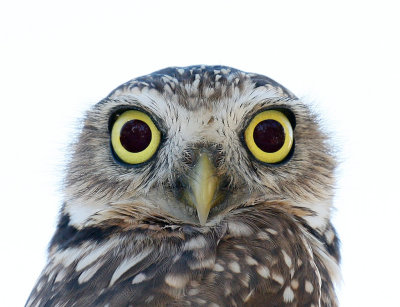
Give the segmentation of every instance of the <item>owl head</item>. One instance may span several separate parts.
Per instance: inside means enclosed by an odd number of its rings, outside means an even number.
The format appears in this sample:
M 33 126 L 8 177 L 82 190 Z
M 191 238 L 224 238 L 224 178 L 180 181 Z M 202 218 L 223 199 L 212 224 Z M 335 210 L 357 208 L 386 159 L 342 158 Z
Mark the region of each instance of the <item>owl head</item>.
M 273 203 L 294 216 L 302 218 L 314 229 L 324 225 L 329 217 L 335 162 L 326 136 L 321 129 L 317 118 L 303 102 L 278 83 L 262 75 L 245 72 L 225 66 L 191 66 L 167 68 L 132 80 L 120 86 L 87 112 L 80 135 L 73 147 L 65 182 L 65 201 L 62 211 L 70 217 L 69 223 L 78 229 L 95 224 L 107 223 L 117 216 L 125 218 L 126 223 L 143 223 L 156 220 L 167 225 L 193 224 L 202 227 L 218 224 L 227 214 L 235 214 L 235 209 L 253 206 L 260 203 Z

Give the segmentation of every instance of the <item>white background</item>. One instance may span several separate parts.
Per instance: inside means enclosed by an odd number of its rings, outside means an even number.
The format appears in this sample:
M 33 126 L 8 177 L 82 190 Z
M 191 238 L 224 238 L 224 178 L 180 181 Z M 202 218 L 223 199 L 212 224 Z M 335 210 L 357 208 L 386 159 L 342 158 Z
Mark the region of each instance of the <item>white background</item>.
M 297 95 L 309 101 L 322 115 L 327 129 L 331 131 L 341 164 L 335 201 L 334 221 L 342 240 L 343 280 L 339 293 L 342 306 L 399 306 L 399 213 L 399 109 L 400 33 L 399 10 L 394 2 L 343 1 L 155 1 L 2 1 L 0 5 L 0 117 L 1 148 L 0 221 L 1 247 L 0 306 L 23 306 L 45 262 L 45 251 L 55 227 L 57 212 L 62 201 L 60 187 L 69 143 L 75 136 L 83 111 L 104 97 L 118 85 L 132 78 L 169 66 L 184 66 L 194 64 L 222 64 L 267 75 L 286 86 Z

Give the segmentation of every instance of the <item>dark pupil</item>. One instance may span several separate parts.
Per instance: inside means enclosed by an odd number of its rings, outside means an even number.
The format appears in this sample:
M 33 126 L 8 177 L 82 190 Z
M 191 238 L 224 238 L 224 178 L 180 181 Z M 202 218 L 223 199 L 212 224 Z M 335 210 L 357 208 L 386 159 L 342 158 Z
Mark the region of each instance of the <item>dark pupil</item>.
M 127 151 L 135 153 L 140 152 L 147 148 L 151 141 L 152 134 L 150 129 L 148 125 L 144 122 L 140 120 L 131 120 L 124 124 L 121 130 L 120 135 L 120 141 L 122 145 Z
M 284 129 L 280 123 L 274 120 L 265 120 L 256 125 L 253 134 L 254 141 L 259 148 L 265 152 L 272 153 L 278 151 L 284 144 L 285 140 L 285 136 Z

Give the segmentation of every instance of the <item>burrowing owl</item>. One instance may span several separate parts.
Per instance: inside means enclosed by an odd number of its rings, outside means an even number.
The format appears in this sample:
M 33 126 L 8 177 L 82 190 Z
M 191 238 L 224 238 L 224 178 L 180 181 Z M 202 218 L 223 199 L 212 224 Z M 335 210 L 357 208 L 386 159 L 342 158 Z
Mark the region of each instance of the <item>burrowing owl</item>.
M 48 262 L 28 300 L 27 306 L 320 306 L 337 306 L 334 284 L 338 276 L 339 248 L 338 239 L 330 221 L 335 163 L 326 135 L 322 131 L 315 116 L 303 102 L 278 83 L 264 76 L 222 66 L 193 66 L 168 68 L 132 80 L 120 86 L 87 112 L 80 136 L 74 145 L 65 180 L 64 200 L 57 229 L 50 244 Z

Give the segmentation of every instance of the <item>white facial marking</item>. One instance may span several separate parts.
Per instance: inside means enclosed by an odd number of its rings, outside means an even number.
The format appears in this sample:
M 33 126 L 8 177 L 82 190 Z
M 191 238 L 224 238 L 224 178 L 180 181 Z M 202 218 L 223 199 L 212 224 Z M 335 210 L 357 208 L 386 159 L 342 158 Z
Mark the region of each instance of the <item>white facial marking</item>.
M 317 228 L 322 229 L 326 224 L 326 220 L 329 219 L 331 206 L 331 202 L 329 201 L 325 201 L 323 202 L 307 203 L 307 204 L 303 206 L 305 207 L 312 210 L 317 213 L 316 214 L 315 216 L 307 216 L 303 218 L 307 221 L 307 222 L 312 228 L 317 229 Z
M 106 204 L 96 201 L 85 200 L 81 199 L 76 200 L 71 200 L 67 202 L 64 211 L 69 214 L 70 220 L 69 225 L 75 226 L 76 228 L 81 229 L 82 227 L 89 218 L 98 212 L 107 208 Z
M 110 287 L 116 282 L 118 278 L 122 276 L 125 272 L 134 266 L 146 257 L 152 252 L 152 249 L 148 248 L 143 250 L 139 253 L 135 255 L 132 257 L 127 258 L 123 260 L 114 272 L 111 278 L 111 280 L 109 286 Z

